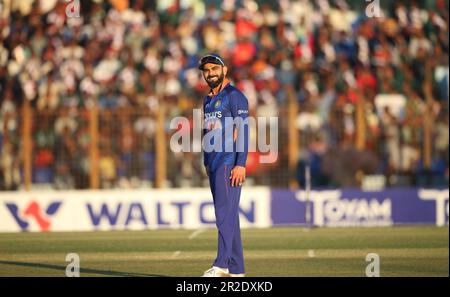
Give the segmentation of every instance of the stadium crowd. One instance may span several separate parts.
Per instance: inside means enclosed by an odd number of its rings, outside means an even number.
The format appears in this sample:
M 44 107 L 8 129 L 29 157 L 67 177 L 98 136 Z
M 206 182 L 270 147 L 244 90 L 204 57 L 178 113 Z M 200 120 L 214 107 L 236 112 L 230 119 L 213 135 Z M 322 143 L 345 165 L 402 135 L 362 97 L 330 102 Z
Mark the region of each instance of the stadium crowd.
M 232 80 L 248 97 L 251 115 L 265 117 L 277 116 L 280 120 L 279 160 L 274 164 L 260 165 L 256 163 L 258 152 L 250 153 L 247 170 L 254 183 L 278 186 L 287 185 L 287 132 L 286 111 L 291 93 L 300 107 L 296 123 L 301 143 L 297 174 L 299 182 L 303 181 L 303 167 L 310 163 L 315 186 L 358 186 L 363 175 L 380 174 L 387 176 L 389 184 L 398 185 L 403 181 L 389 177 L 407 175 L 406 185 L 420 184 L 420 175 L 427 171 L 427 183 L 448 183 L 448 148 L 449 144 L 448 101 L 448 2 L 443 0 L 415 1 L 389 1 L 379 16 L 367 17 L 366 11 L 342 0 L 292 1 L 255 1 L 251 0 L 199 1 L 96 0 L 81 1 L 79 17 L 68 17 L 66 2 L 54 0 L 38 1 L 29 0 L 0 1 L 0 113 L 1 189 L 15 189 L 21 182 L 21 153 L 20 108 L 25 100 L 29 100 L 35 112 L 33 132 L 33 182 L 50 183 L 59 189 L 88 187 L 89 161 L 89 134 L 85 110 L 97 103 L 100 109 L 100 167 L 102 187 L 138 187 L 154 178 L 155 148 L 155 117 L 162 101 L 167 107 L 167 138 L 173 131 L 169 127 L 170 120 L 178 115 L 192 118 L 192 108 L 199 108 L 207 89 L 196 66 L 199 58 L 205 53 L 217 52 L 227 60 Z M 205 179 L 200 153 L 172 153 L 168 147 L 168 178 L 171 186 L 203 186 Z M 424 85 L 428 70 L 431 74 L 433 125 L 431 170 L 426 170 L 423 160 L 424 118 L 427 101 Z M 356 124 L 355 109 L 363 101 L 366 130 L 364 151 L 355 148 Z M 127 110 L 123 116 L 113 112 Z

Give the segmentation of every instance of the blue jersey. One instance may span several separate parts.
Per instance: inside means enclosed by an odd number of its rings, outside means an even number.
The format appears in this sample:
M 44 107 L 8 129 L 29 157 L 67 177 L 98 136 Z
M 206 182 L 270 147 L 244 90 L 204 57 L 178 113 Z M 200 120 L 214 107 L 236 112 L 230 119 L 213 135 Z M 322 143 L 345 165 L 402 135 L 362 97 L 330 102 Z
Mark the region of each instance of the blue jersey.
M 208 171 L 212 172 L 222 165 L 245 166 L 248 152 L 249 126 L 248 125 L 248 101 L 244 94 L 230 83 L 214 97 L 206 96 L 203 103 L 204 121 L 203 134 L 204 163 Z

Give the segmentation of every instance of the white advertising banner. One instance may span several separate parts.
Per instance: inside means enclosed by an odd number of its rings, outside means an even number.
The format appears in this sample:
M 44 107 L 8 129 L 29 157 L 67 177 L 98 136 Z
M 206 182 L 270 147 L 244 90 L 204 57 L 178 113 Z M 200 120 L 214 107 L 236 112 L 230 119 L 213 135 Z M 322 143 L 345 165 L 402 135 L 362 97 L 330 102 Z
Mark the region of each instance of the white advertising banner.
M 136 230 L 166 228 L 178 228 L 191 229 L 215 226 L 214 207 L 210 190 L 206 188 L 188 189 L 103 191 L 79 191 L 19 192 L 8 192 L 0 193 L 0 232 L 14 232 L 27 231 L 34 232 L 59 231 L 127 230 Z M 240 219 L 241 227 L 267 227 L 272 225 L 270 210 L 270 189 L 265 187 L 243 188 L 240 203 Z

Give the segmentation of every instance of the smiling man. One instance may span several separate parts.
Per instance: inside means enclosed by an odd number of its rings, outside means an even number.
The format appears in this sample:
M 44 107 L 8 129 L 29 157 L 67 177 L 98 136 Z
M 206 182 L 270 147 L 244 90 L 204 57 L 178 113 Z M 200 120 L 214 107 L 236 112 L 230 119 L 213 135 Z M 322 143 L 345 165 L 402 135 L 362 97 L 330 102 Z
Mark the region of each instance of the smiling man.
M 247 122 L 248 112 L 248 101 L 241 91 L 232 86 L 226 75 L 228 70 L 220 56 L 212 54 L 203 57 L 199 62 L 199 67 L 205 80 L 211 89 L 209 93 L 204 99 L 203 105 L 204 117 L 204 135 L 218 135 L 207 142 L 204 148 L 204 162 L 209 178 L 215 208 L 216 224 L 218 231 L 218 247 L 217 256 L 212 267 L 206 271 L 203 276 L 208 277 L 235 276 L 244 276 L 244 262 L 238 211 L 242 184 L 245 180 L 245 167 L 248 150 L 249 131 Z M 226 133 L 231 129 L 232 133 Z

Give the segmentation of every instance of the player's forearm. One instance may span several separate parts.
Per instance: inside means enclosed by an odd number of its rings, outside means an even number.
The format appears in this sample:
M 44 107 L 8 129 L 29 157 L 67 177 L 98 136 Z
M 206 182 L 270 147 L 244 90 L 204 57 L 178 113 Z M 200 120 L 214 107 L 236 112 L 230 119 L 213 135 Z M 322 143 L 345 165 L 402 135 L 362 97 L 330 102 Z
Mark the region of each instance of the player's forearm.
M 239 166 L 245 167 L 247 158 L 247 153 L 238 153 L 237 156 L 236 160 L 236 164 L 234 165 Z
M 235 165 L 245 167 L 246 162 L 248 153 L 248 143 L 249 135 L 248 126 L 244 124 L 244 128 L 238 129 L 238 135 L 237 139 L 238 139 Z

